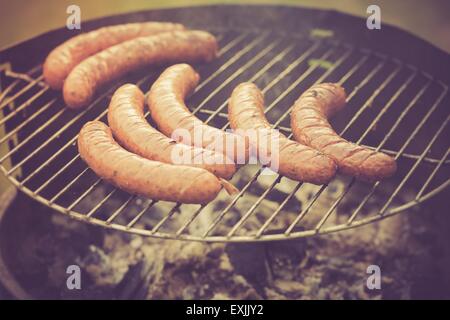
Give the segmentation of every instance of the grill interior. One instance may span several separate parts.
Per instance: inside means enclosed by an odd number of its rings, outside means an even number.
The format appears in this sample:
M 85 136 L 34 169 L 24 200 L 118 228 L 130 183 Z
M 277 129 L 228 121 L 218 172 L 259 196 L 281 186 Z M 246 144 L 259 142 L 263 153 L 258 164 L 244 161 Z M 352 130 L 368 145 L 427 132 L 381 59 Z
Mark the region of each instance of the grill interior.
M 98 119 L 106 122 L 106 109 L 112 94 L 117 87 L 126 82 L 137 83 L 145 93 L 164 68 L 149 68 L 130 74 L 105 88 L 88 108 L 79 113 L 66 109 L 59 92 L 53 92 L 43 81 L 41 64 L 23 73 L 5 70 L 1 74 L 2 91 L 0 95 L 0 128 L 4 129 L 0 144 L 8 146 L 0 156 L 0 170 L 23 192 L 63 214 L 101 226 L 148 236 L 205 241 L 256 241 L 291 239 L 347 229 L 378 220 L 406 210 L 426 200 L 446 188 L 450 182 L 448 138 L 449 134 L 448 87 L 428 74 L 387 55 L 326 38 L 236 30 L 211 30 L 218 38 L 220 45 L 220 58 L 208 64 L 194 66 L 203 79 L 187 103 L 193 112 L 204 121 L 218 128 L 227 129 L 227 100 L 233 88 L 242 81 L 254 81 L 265 93 L 267 118 L 278 129 L 290 137 L 289 111 L 294 100 L 313 83 L 339 82 L 348 92 L 348 106 L 331 121 L 335 129 L 347 139 L 394 156 L 398 162 L 398 171 L 394 177 L 383 182 L 365 183 L 339 174 L 329 185 L 317 186 L 293 181 L 266 171 L 259 166 L 251 165 L 241 168 L 232 181 L 241 191 L 231 198 L 223 190 L 216 200 L 205 206 L 158 202 L 125 193 L 97 177 L 79 157 L 76 144 L 77 133 L 86 121 Z

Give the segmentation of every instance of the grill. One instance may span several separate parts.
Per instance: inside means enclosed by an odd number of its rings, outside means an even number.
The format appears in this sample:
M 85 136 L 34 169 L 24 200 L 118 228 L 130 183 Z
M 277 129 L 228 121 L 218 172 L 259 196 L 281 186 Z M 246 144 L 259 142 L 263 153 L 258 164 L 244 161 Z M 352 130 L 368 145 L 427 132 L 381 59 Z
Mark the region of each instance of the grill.
M 164 68 L 152 68 L 133 73 L 111 84 L 96 96 L 96 100 L 80 113 L 66 108 L 59 93 L 52 91 L 43 81 L 41 61 L 25 69 L 12 63 L 1 72 L 0 127 L 4 132 L 0 137 L 0 169 L 14 185 L 29 196 L 59 212 L 79 220 L 104 227 L 146 236 L 201 241 L 246 242 L 293 239 L 349 229 L 405 212 L 446 189 L 450 183 L 448 135 L 449 103 L 448 84 L 422 69 L 392 55 L 334 37 L 316 28 L 308 28 L 304 33 L 293 33 L 283 30 L 262 31 L 240 26 L 216 26 L 212 23 L 204 28 L 216 35 L 221 47 L 219 58 L 209 64 L 193 66 L 201 73 L 202 81 L 187 103 L 193 112 L 206 123 L 222 129 L 228 128 L 226 102 L 233 88 L 242 81 L 254 81 L 264 92 L 266 99 L 266 115 L 273 126 L 290 137 L 289 118 L 290 107 L 299 94 L 317 82 L 339 82 L 348 92 L 348 104 L 345 110 L 332 120 L 334 128 L 347 139 L 394 156 L 398 162 L 398 171 L 394 177 L 383 182 L 365 183 L 339 174 L 329 185 L 319 186 L 295 182 L 277 175 L 267 175 L 265 169 L 254 165 L 241 168 L 231 182 L 241 189 L 237 195 L 229 196 L 223 191 L 215 201 L 205 206 L 153 201 L 123 192 L 97 177 L 79 158 L 76 143 L 77 133 L 86 121 L 98 119 L 106 122 L 106 108 L 115 89 L 123 83 L 130 82 L 138 84 L 145 92 Z M 276 202 L 269 215 L 262 215 L 260 208 Z M 130 15 L 119 17 L 121 22 L 134 20 Z M 175 16 L 175 20 L 189 20 L 187 16 Z M 191 8 L 187 11 L 203 10 Z

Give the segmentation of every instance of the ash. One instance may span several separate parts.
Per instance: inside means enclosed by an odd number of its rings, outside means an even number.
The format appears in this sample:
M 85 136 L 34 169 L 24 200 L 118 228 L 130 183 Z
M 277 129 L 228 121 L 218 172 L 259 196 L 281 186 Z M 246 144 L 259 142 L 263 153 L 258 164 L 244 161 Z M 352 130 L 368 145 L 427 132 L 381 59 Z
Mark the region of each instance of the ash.
M 432 206 L 416 207 L 405 213 L 355 229 L 319 236 L 279 242 L 219 244 L 154 239 L 93 227 L 58 214 L 49 213 L 49 208 L 39 207 L 22 196 L 9 220 L 9 229 L 14 238 L 7 246 L 4 257 L 17 280 L 26 291 L 36 298 L 129 299 L 383 299 L 450 298 L 450 291 L 448 270 L 450 265 L 449 252 L 448 217 L 435 211 Z M 279 205 L 280 199 L 274 196 L 263 201 L 256 212 L 243 226 L 239 233 L 244 234 L 258 229 Z M 276 218 L 268 233 L 290 224 L 309 198 L 307 189 L 302 189 L 280 218 Z M 215 232 L 219 234 L 228 231 L 227 225 L 233 225 L 243 212 L 251 206 L 258 197 L 258 189 L 244 196 Z M 335 197 L 331 194 L 324 197 L 298 225 L 303 228 L 315 225 L 321 213 Z M 66 267 L 72 264 L 80 265 L 82 272 L 82 290 L 68 290 L 66 286 Z M 378 265 L 381 269 L 381 289 L 369 290 L 366 285 L 368 275 L 366 271 L 369 265 Z M 329 223 L 345 222 L 348 217 L 347 209 L 353 205 L 347 201 L 331 217 Z M 202 232 L 215 215 L 206 213 L 204 218 L 200 217 L 190 227 L 190 232 Z M 227 204 L 226 195 L 222 195 L 209 210 L 213 213 Z M 285 195 L 289 186 L 287 180 L 277 185 L 277 192 Z M 337 183 L 329 188 L 339 193 L 344 183 Z M 191 210 L 181 210 L 178 218 L 191 214 Z M 259 185 L 271 182 L 269 178 L 262 178 Z M 155 223 L 144 219 L 141 224 Z M 317 187 L 310 186 L 312 193 Z M 353 200 L 362 195 L 355 194 Z

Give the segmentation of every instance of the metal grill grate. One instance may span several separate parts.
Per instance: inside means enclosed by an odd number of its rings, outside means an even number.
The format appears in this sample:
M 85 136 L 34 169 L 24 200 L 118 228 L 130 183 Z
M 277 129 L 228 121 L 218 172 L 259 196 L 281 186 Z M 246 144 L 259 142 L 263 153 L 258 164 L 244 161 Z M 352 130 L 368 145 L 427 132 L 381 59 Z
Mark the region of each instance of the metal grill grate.
M 121 84 L 134 81 L 145 92 L 163 69 L 159 68 L 130 75 L 106 88 L 89 107 L 80 113 L 65 108 L 59 93 L 52 92 L 42 80 L 41 65 L 24 74 L 6 70 L 1 78 L 6 85 L 0 96 L 0 127 L 6 131 L 0 138 L 0 144 L 9 146 L 0 157 L 0 168 L 15 185 L 30 196 L 60 212 L 97 225 L 148 236 L 206 241 L 249 241 L 290 239 L 352 228 L 387 217 L 413 207 L 446 188 L 450 182 L 449 174 L 448 121 L 448 87 L 415 67 L 378 53 L 325 39 L 295 38 L 288 36 L 228 30 L 216 33 L 221 45 L 220 58 L 207 65 L 196 66 L 203 80 L 187 103 L 198 117 L 216 127 L 227 128 L 226 102 L 233 88 L 242 81 L 254 81 L 266 95 L 266 114 L 273 126 L 290 136 L 289 121 L 289 108 L 300 93 L 313 84 L 326 81 L 339 82 L 348 91 L 348 107 L 332 121 L 334 126 L 345 138 L 392 155 L 399 161 L 399 170 L 394 178 L 369 185 L 340 175 L 328 185 L 319 187 L 297 182 L 275 175 L 266 175 L 262 167 L 252 166 L 242 167 L 232 180 L 241 191 L 231 198 L 222 192 L 214 202 L 204 206 L 159 202 L 127 194 L 98 178 L 80 159 L 75 142 L 78 131 L 86 121 L 96 119 L 106 121 L 106 107 L 113 92 Z

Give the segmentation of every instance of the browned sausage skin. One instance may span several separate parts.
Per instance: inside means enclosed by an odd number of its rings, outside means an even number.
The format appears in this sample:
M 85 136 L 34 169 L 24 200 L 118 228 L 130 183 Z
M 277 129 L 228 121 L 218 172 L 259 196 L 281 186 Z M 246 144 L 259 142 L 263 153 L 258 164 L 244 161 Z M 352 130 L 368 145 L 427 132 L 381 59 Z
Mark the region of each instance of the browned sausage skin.
M 152 86 L 148 95 L 147 100 L 151 115 L 161 132 L 170 137 L 177 129 L 183 129 L 188 132 L 190 143 L 198 147 L 207 148 L 212 145 L 216 146 L 215 151 L 223 153 L 237 164 L 243 164 L 247 162 L 249 149 L 248 139 L 207 125 L 192 114 L 184 103 L 185 98 L 194 90 L 199 81 L 199 76 L 192 67 L 187 64 L 180 64 L 169 67 L 165 70 Z
M 216 56 L 218 48 L 215 37 L 209 33 L 203 31 L 187 30 L 181 31 L 166 32 L 151 36 L 135 38 L 110 47 L 84 60 L 71 71 L 64 83 L 63 92 L 64 100 L 69 108 L 82 108 L 90 103 L 97 88 L 112 80 L 119 78 L 128 72 L 151 65 L 184 61 L 189 62 L 206 62 L 211 60 Z
M 147 36 L 163 32 L 178 30 L 183 30 L 184 26 L 176 23 L 156 22 L 145 22 L 143 23 L 132 23 L 103 27 L 96 30 L 78 35 L 66 41 L 52 50 L 46 59 L 43 66 L 43 72 L 44 78 L 51 88 L 56 89 L 61 89 L 66 78 L 72 69 L 83 60 L 92 55 L 116 44 L 141 36 Z
M 130 84 L 125 84 L 116 90 L 111 100 L 108 111 L 108 123 L 117 141 L 128 150 L 145 158 L 162 162 L 176 164 L 180 164 L 203 168 L 222 178 L 229 179 L 232 177 L 236 170 L 235 166 L 231 160 L 225 161 L 223 154 L 203 149 L 176 143 L 173 139 L 168 138 L 149 124 L 144 117 L 144 104 L 145 98 L 143 93 L 137 86 Z
M 300 144 L 287 138 L 276 130 L 274 130 L 264 115 L 264 100 L 262 92 L 252 83 L 240 83 L 233 91 L 228 106 L 228 116 L 231 127 L 239 132 L 244 132 L 237 129 L 248 130 L 259 130 L 258 135 L 249 135 L 251 144 L 259 151 L 266 147 L 271 148 L 271 144 L 266 144 L 267 140 L 273 141 L 277 140 L 278 147 L 277 151 L 269 149 L 268 152 L 274 156 L 278 156 L 279 173 L 294 180 L 309 182 L 316 184 L 322 184 L 327 183 L 334 177 L 336 170 L 336 166 L 333 160 L 321 153 L 309 147 Z
M 392 176 L 396 170 L 396 162 L 392 157 L 380 152 L 373 151 L 369 149 L 347 141 L 338 135 L 332 128 L 327 119 L 346 105 L 346 95 L 344 90 L 341 86 L 331 83 L 316 84 L 301 95 L 295 103 L 291 113 L 291 125 L 295 139 L 300 142 L 310 146 L 328 155 L 335 160 L 341 172 L 355 177 L 362 180 L 371 181 L 375 181 Z
M 93 121 L 85 124 L 78 135 L 78 148 L 81 157 L 97 175 L 124 190 L 131 193 L 146 196 L 152 199 L 186 203 L 201 204 L 207 203 L 213 200 L 222 188 L 220 180 L 210 172 L 200 168 L 172 165 L 146 159 L 125 150 L 114 141 L 110 128 L 100 121 Z

